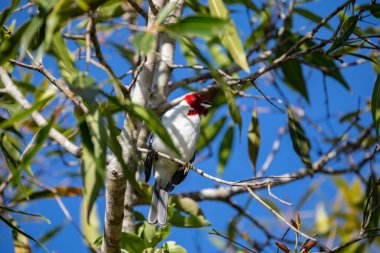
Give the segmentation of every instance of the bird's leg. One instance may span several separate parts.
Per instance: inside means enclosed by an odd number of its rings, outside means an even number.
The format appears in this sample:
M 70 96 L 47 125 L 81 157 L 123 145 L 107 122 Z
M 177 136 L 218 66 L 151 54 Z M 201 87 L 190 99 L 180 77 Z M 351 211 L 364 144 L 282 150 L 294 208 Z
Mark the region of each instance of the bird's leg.
M 186 174 L 190 171 L 189 170 L 193 168 L 192 163 L 191 162 L 187 162 L 184 166 L 184 174 Z

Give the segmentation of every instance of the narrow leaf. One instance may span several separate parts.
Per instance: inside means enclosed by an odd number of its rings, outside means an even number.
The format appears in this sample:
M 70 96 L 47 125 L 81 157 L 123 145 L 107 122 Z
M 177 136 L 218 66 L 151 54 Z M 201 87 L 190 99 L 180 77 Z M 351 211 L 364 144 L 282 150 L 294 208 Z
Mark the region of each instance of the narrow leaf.
M 195 228 L 199 227 L 210 226 L 211 224 L 208 220 L 207 221 L 203 215 L 193 215 L 183 216 L 180 211 L 174 211 L 172 216 L 170 220 L 170 224 L 171 222 L 172 226 L 181 227 L 185 227 L 189 228 L 190 227 Z
M 317 15 L 313 12 L 306 9 L 300 8 L 294 8 L 294 12 L 313 22 L 317 24 L 321 22 L 323 19 L 319 16 Z M 330 30 L 333 30 L 331 26 L 327 23 L 324 26 Z
M 379 140 L 379 134 L 380 116 L 380 73 L 379 73 L 375 82 L 375 83 L 372 94 L 371 107 L 373 120 L 376 128 L 376 133 Z
M 223 45 L 228 51 L 239 66 L 246 72 L 250 72 L 249 67 L 247 60 L 242 43 L 238 34 L 236 27 L 233 22 L 231 18 L 229 17 L 229 13 L 222 0 L 208 0 L 211 15 L 215 17 L 221 18 L 229 21 L 231 25 L 224 33 L 220 38 Z
M 197 48 L 192 41 L 184 37 L 182 38 L 181 39 L 182 43 L 187 47 L 209 68 L 211 73 L 220 86 L 220 87 L 223 92 L 228 104 L 229 111 L 234 122 L 238 124 L 239 126 L 240 134 L 241 132 L 242 124 L 242 120 L 240 112 L 235 102 L 235 99 L 233 94 L 230 88 L 225 82 L 218 72 L 209 62 L 200 52 Z
M 290 60 L 281 65 L 281 69 L 284 74 L 285 82 L 288 86 L 299 93 L 305 98 L 307 102 L 310 102 L 308 93 L 305 80 L 303 74 L 302 67 L 299 61 L 295 60 Z
M 26 215 L 35 217 L 41 219 L 45 221 L 49 224 L 51 223 L 49 219 L 44 216 L 30 213 L 18 210 L 12 209 L 3 205 L 0 205 L 0 209 L 6 210 L 7 211 L 16 213 Z
M 30 235 L 24 232 L 22 229 L 15 225 L 0 214 L 0 220 L 4 222 L 5 224 L 18 233 L 23 235 L 24 236 L 37 243 L 42 247 L 48 252 L 49 252 L 47 248 L 40 242 L 36 239 Z
M 26 118 L 32 114 L 33 112 L 41 110 L 41 108 L 45 106 L 53 97 L 54 96 L 50 96 L 48 97 L 43 99 L 35 103 L 29 108 L 19 113 L 14 115 L 9 119 L 5 121 L 4 121 L 0 124 L 0 128 L 4 129 L 11 126 L 16 123 L 20 123 Z
M 230 156 L 233 144 L 233 139 L 234 127 L 232 126 L 230 126 L 227 130 L 224 136 L 220 145 L 218 155 L 219 153 L 219 162 L 217 170 L 217 171 L 220 176 L 223 172 L 226 164 Z
M 96 204 L 94 205 L 90 214 L 89 218 L 87 220 L 88 211 L 87 202 L 83 199 L 81 207 L 81 226 L 84 237 L 85 237 L 87 242 L 93 242 L 99 237 L 100 233 L 100 225 L 97 208 Z
M 139 34 L 138 32 L 132 40 L 132 42 L 136 48 L 136 49 L 145 54 L 147 54 L 152 50 L 156 39 L 156 35 L 150 32 L 140 32 Z
M 24 169 L 28 167 L 32 161 L 32 160 L 37 153 L 42 147 L 45 143 L 45 140 L 49 137 L 49 133 L 58 114 L 53 115 L 46 125 L 40 128 L 36 133 L 31 141 L 27 146 L 27 147 L 26 151 L 22 154 L 21 158 L 20 167 Z
M 147 246 L 142 238 L 138 236 L 135 234 L 123 232 L 121 236 L 121 248 L 126 250 L 129 253 L 140 253 L 144 251 L 144 250 Z
M 170 34 L 173 33 L 173 35 L 189 36 L 190 37 L 194 36 L 205 37 L 221 36 L 226 28 L 229 24 L 224 20 L 219 18 L 203 16 L 190 16 L 179 20 L 175 23 L 162 26 L 162 28 Z
M 177 5 L 177 2 L 174 2 L 170 1 L 172 2 L 168 2 L 162 10 L 160 10 L 160 12 L 157 18 L 155 23 L 158 25 L 163 24 L 169 15 L 170 15 Z
M 251 163 L 254 173 L 255 177 L 257 171 L 256 164 L 259 152 L 260 145 L 261 141 L 260 134 L 259 119 L 258 121 L 257 107 L 255 107 L 252 113 L 251 123 L 250 124 L 248 132 L 248 150 Z
M 81 172 L 83 180 L 84 196 L 85 201 L 87 201 L 87 219 L 89 219 L 94 204 L 101 188 L 104 184 L 104 172 L 106 164 L 106 159 L 107 137 L 103 117 L 99 109 L 94 112 L 86 114 L 84 118 L 79 124 L 82 140 Z
M 206 127 L 202 128 L 201 129 L 201 133 L 197 144 L 197 148 L 198 152 L 200 150 L 207 145 L 211 143 L 211 142 L 216 136 L 220 131 L 224 124 L 226 120 L 226 117 L 222 117 L 214 123 L 212 124 L 208 124 Z
M 353 32 L 356 26 L 359 16 L 357 15 L 353 16 L 352 16 L 345 21 L 342 26 L 339 32 L 339 36 L 335 39 L 333 43 L 330 47 L 325 53 L 326 54 L 328 54 L 334 51 L 342 46 L 348 40 L 350 36 Z
M 287 107 L 288 117 L 288 124 L 290 135 L 293 145 L 293 147 L 295 151 L 311 175 L 312 177 L 313 173 L 313 170 L 311 162 L 310 153 L 309 155 L 310 148 L 310 144 L 303 129 L 298 120 L 291 109 Z

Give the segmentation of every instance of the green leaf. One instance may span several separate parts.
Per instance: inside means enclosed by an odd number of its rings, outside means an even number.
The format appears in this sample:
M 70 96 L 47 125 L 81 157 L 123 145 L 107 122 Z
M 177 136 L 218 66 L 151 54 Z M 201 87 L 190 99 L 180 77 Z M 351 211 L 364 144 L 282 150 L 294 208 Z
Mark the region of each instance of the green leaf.
M 238 124 L 240 133 L 241 133 L 242 122 L 242 118 L 241 117 L 240 112 L 235 102 L 235 99 L 233 94 L 229 86 L 225 83 L 224 79 L 220 76 L 218 72 L 210 63 L 200 52 L 192 41 L 182 36 L 181 40 L 183 44 L 187 47 L 205 64 L 206 64 L 210 71 L 213 76 L 220 86 L 220 87 L 223 92 L 228 104 L 229 111 L 234 122 Z
M 375 84 L 372 93 L 371 107 L 372 113 L 373 122 L 374 122 L 376 129 L 376 133 L 379 140 L 379 134 L 380 116 L 380 73 L 379 73 L 375 82 Z
M 88 212 L 88 203 L 83 198 L 81 208 L 81 226 L 83 234 L 86 239 L 87 242 L 94 242 L 99 237 L 100 233 L 100 225 L 97 208 L 97 207 L 95 203 L 90 214 L 89 218 L 87 218 Z
M 357 22 L 359 18 L 359 15 L 354 15 L 356 16 L 352 16 L 345 21 L 342 26 L 339 32 L 339 34 L 330 47 L 325 53 L 326 54 L 328 54 L 336 50 L 342 46 L 348 40 L 350 36 L 353 32 L 356 26 Z
M 292 110 L 288 107 L 287 109 L 288 115 L 288 124 L 290 136 L 293 144 L 293 147 L 295 151 L 311 175 L 312 177 L 313 173 L 313 170 L 311 162 L 310 153 L 309 155 L 310 149 L 310 145 L 309 140 L 308 140 L 304 131 L 297 118 L 294 114 Z
M 223 172 L 226 164 L 230 156 L 232 148 L 233 143 L 233 139 L 234 127 L 232 126 L 230 126 L 227 130 L 224 136 L 220 145 L 218 155 L 219 153 L 219 162 L 217 170 L 217 171 L 220 176 Z
M 170 219 L 170 223 L 174 226 L 179 227 L 190 227 L 194 228 L 199 227 L 209 226 L 212 224 L 207 220 L 205 219 L 203 215 L 191 215 L 185 216 L 181 215 L 181 213 L 182 212 L 174 210 L 173 214 Z
M 22 234 L 24 236 L 37 243 L 42 247 L 48 252 L 49 252 L 47 248 L 39 241 L 30 235 L 26 233 L 20 228 L 9 221 L 0 214 L 0 220 L 2 221 L 13 230 L 20 234 Z
M 72 83 L 78 75 L 78 71 L 75 67 L 72 55 L 59 32 L 58 32 L 54 34 L 51 45 L 51 50 L 54 56 L 58 59 L 58 63 L 62 77 L 65 80 L 69 83 Z
M 240 111 L 235 102 L 235 98 L 231 90 L 228 86 L 224 81 L 224 80 L 220 78 L 219 83 L 222 90 L 223 91 L 226 98 L 229 110 L 229 111 L 234 122 L 238 124 L 240 133 L 241 135 L 242 121 Z
M 377 184 L 377 180 L 375 174 L 376 173 L 371 173 L 366 186 L 366 198 L 365 205 L 368 201 L 369 202 L 368 209 L 363 215 L 363 223 L 365 224 L 369 224 L 364 228 L 366 229 L 377 228 L 379 224 L 380 210 L 379 206 L 380 196 L 380 188 Z M 376 231 L 367 231 L 368 235 L 377 235 Z M 370 244 L 374 239 L 375 238 L 370 238 L 369 240 Z
M 165 7 L 161 9 L 155 23 L 157 25 L 159 25 L 165 22 L 167 18 L 172 12 L 176 7 L 178 2 L 168 2 L 165 6 Z
M 205 147 L 207 145 L 211 143 L 211 142 L 216 136 L 220 131 L 222 127 L 223 127 L 226 120 L 226 117 L 222 117 L 214 123 L 212 124 L 208 124 L 206 127 L 202 128 L 201 127 L 201 132 L 197 145 L 197 149 L 198 151 Z
M 299 61 L 295 60 L 290 60 L 281 65 L 281 69 L 284 75 L 285 81 L 286 84 L 291 88 L 299 93 L 305 98 L 308 103 L 310 103 L 309 97 L 307 89 L 305 80 L 303 74 L 302 67 Z
M 123 232 L 121 235 L 121 248 L 126 250 L 129 253 L 140 253 L 144 251 L 147 247 L 144 240 L 140 237 L 135 234 Z
M 330 229 L 330 223 L 328 215 L 326 212 L 323 202 L 319 202 L 317 205 L 316 209 L 315 220 L 315 228 L 317 233 L 319 234 L 323 234 L 327 233 Z
M 239 37 L 236 27 L 233 22 L 231 18 L 229 17 L 229 13 L 222 0 L 208 0 L 211 15 L 215 17 L 221 18 L 229 21 L 231 25 L 229 27 L 223 34 L 220 38 L 223 45 L 231 55 L 238 65 L 246 72 L 250 72 L 249 66 L 247 60 L 242 43 Z
M 41 110 L 41 108 L 45 106 L 46 104 L 52 100 L 53 96 L 49 96 L 33 104 L 30 108 L 26 109 L 19 113 L 15 115 L 14 115 L 9 119 L 5 121 L 4 121 L 0 124 L 0 128 L 3 129 L 13 126 L 16 123 L 22 123 L 22 121 L 33 113 L 33 112 Z
M 53 115 L 46 125 L 40 128 L 36 133 L 31 141 L 27 146 L 27 148 L 24 152 L 21 157 L 20 168 L 26 169 L 31 164 L 32 160 L 37 153 L 42 147 L 45 143 L 45 141 L 48 137 L 53 124 L 56 119 L 58 115 L 58 114 Z
M 260 145 L 261 141 L 260 134 L 259 119 L 258 121 L 257 107 L 255 107 L 252 113 L 251 124 L 250 122 L 248 133 L 248 151 L 251 163 L 254 173 L 255 177 L 257 171 L 256 164 L 259 152 Z
M 44 216 L 30 213 L 18 210 L 12 209 L 6 206 L 2 205 L 0 205 L 0 209 L 4 209 L 3 210 L 16 213 L 30 216 L 35 217 L 41 219 L 45 221 L 49 224 L 51 223 L 49 219 Z
M 318 24 L 323 20 L 320 16 L 317 15 L 313 12 L 306 9 L 300 8 L 294 8 L 294 12 L 315 23 Z M 331 26 L 327 23 L 324 26 L 330 30 L 333 30 Z
M 107 135 L 102 113 L 97 109 L 96 111 L 85 115 L 79 125 L 82 139 L 81 171 L 84 191 L 84 199 L 87 203 L 87 220 L 89 220 L 91 212 L 100 190 L 104 183 L 104 172 L 106 164 L 107 139 Z
M 159 229 L 157 226 L 151 225 L 145 221 L 144 221 L 142 226 L 139 228 L 139 232 L 138 235 L 142 236 L 145 242 L 148 247 L 154 247 L 166 238 L 170 233 L 171 225 L 169 224 L 165 227 Z
M 325 73 L 329 76 L 333 78 L 343 85 L 343 87 L 350 91 L 350 88 L 348 84 L 342 75 L 331 57 L 317 53 L 311 53 L 313 54 L 309 54 L 305 55 L 305 59 L 310 62 L 318 66 L 324 67 L 328 70 L 332 70 Z M 315 43 L 309 43 L 311 47 L 312 46 L 316 44 Z
M 152 50 L 156 39 L 156 34 L 154 34 L 150 32 L 141 32 L 136 34 L 132 41 L 133 44 L 136 48 L 138 50 L 142 53 L 147 54 Z
M 165 249 L 168 250 L 169 253 L 187 253 L 186 249 L 181 246 L 177 244 L 175 244 L 177 243 L 173 241 L 169 241 L 167 242 L 163 245 L 164 250 Z
M 213 17 L 201 16 L 189 16 L 191 17 L 186 17 L 179 20 L 175 23 L 162 26 L 163 29 L 170 34 L 176 35 L 187 36 L 191 37 L 194 36 L 205 37 L 207 38 L 215 36 L 221 36 L 225 30 L 229 23 L 222 19 Z
M 380 4 L 374 3 L 373 2 L 370 8 L 370 11 L 371 15 L 379 19 L 380 19 Z
M 197 216 L 198 215 L 203 215 L 202 211 L 196 201 L 190 198 L 176 195 L 175 196 L 171 196 L 170 201 L 171 204 L 175 204 L 175 208 L 179 210 L 188 214 Z

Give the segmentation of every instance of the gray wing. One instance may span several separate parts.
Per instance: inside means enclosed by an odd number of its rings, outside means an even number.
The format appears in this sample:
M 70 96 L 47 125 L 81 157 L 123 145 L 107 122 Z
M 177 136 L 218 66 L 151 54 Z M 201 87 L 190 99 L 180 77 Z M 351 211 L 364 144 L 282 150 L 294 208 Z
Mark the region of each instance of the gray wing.
M 149 151 L 147 154 L 144 165 L 145 165 L 145 171 L 144 169 L 145 178 L 145 182 L 148 182 L 150 178 L 152 169 L 153 161 L 154 158 L 155 160 L 155 154 L 153 148 L 152 150 L 152 145 L 154 137 L 155 136 L 151 135 L 148 143 L 148 147 Z

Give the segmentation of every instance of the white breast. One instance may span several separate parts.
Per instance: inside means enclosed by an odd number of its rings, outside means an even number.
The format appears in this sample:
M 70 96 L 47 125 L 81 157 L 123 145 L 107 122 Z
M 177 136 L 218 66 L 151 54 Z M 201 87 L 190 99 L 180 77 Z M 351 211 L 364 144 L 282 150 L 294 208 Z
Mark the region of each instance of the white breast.
M 199 136 L 200 128 L 200 115 L 187 115 L 191 107 L 187 106 L 184 106 L 180 104 L 167 112 L 163 116 L 161 120 L 163 125 L 166 129 L 171 137 L 174 144 L 178 149 L 183 157 L 179 157 L 163 143 L 161 139 L 157 138 L 156 137 L 153 143 L 153 146 L 157 151 L 165 153 L 172 156 L 180 159 L 185 162 L 190 161 L 193 156 L 195 152 L 196 144 Z

